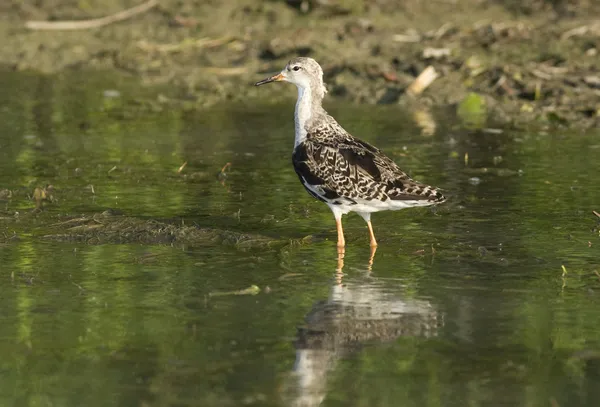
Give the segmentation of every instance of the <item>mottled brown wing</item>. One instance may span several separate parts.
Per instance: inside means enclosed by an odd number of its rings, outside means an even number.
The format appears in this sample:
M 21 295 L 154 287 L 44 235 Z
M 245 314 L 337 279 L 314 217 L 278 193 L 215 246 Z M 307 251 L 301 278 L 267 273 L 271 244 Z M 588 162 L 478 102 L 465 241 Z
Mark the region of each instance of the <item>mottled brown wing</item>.
M 397 200 L 428 200 L 437 202 L 443 200 L 443 196 L 433 188 L 413 181 L 390 159 L 374 146 L 354 138 L 346 133 L 341 135 L 338 130 L 336 138 L 317 132 L 309 134 L 305 142 L 300 144 L 294 151 L 294 166 L 298 175 L 311 185 L 318 185 L 324 192 L 324 196 L 328 199 L 345 198 L 351 200 L 360 199 L 371 200 L 375 199 L 384 201 L 388 199 Z
M 354 147 L 346 151 L 341 146 L 340 151 L 347 160 L 360 168 L 366 170 L 367 174 L 377 181 L 385 194 L 392 200 L 424 200 L 437 202 L 444 200 L 443 195 L 433 187 L 414 181 L 404 172 L 399 168 L 397 164 L 378 149 L 363 141 L 352 137 L 347 144 Z M 377 170 L 368 170 L 375 168 Z

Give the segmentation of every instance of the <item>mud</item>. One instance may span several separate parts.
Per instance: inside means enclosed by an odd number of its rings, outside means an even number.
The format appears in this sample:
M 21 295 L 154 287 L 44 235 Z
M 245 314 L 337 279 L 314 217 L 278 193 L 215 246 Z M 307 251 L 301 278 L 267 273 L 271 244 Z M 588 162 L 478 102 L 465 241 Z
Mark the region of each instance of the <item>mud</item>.
M 193 109 L 230 100 L 287 99 L 296 95 L 288 86 L 253 87 L 252 83 L 267 74 L 281 69 L 289 58 L 298 55 L 312 56 L 322 64 L 331 97 L 358 103 L 416 105 L 423 107 L 456 109 L 466 96 L 474 92 L 481 96 L 481 104 L 496 121 L 521 125 L 535 124 L 589 128 L 600 126 L 600 73 L 599 68 L 600 4 L 591 0 L 558 0 L 500 1 L 464 0 L 425 2 L 414 0 L 342 1 L 189 1 L 161 0 L 159 6 L 125 21 L 98 28 L 74 31 L 43 31 L 24 28 L 27 21 L 84 20 L 113 14 L 143 2 L 132 0 L 99 1 L 50 0 L 42 2 L 9 1 L 0 6 L 0 35 L 3 45 L 0 50 L 0 61 L 10 69 L 39 71 L 49 74 L 88 69 L 107 69 L 120 72 L 156 89 L 156 102 L 162 106 L 182 106 Z M 405 90 L 427 66 L 433 66 L 439 77 L 418 97 L 409 97 Z
M 278 249 L 306 244 L 312 240 L 311 236 L 301 239 L 278 239 L 258 234 L 236 232 L 217 228 L 190 226 L 178 224 L 174 221 L 162 221 L 136 218 L 109 210 L 91 215 L 57 217 L 37 210 L 27 212 L 23 214 L 5 213 L 0 212 L 0 225 L 5 225 L 13 234 L 3 233 L 0 237 L 0 246 L 26 239 L 80 243 L 91 245 L 104 244 L 172 244 L 196 247 L 215 244 L 235 247 L 240 250 L 261 249 L 259 250 Z

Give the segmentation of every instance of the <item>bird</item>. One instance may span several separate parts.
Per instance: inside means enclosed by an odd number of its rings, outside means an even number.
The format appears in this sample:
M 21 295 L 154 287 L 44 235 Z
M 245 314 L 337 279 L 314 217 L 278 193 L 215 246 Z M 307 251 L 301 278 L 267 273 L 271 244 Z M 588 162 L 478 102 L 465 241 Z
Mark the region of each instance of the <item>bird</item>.
M 292 158 L 293 166 L 301 182 L 309 194 L 328 205 L 336 221 L 338 250 L 345 250 L 345 240 L 341 217 L 350 212 L 354 212 L 361 216 L 367 224 L 371 247 L 373 251 L 377 246 L 370 215 L 375 212 L 441 204 L 446 200 L 440 189 L 413 180 L 391 159 L 376 147 L 351 135 L 330 115 L 323 109 L 322 102 L 327 92 L 323 79 L 323 69 L 314 59 L 307 57 L 297 57 L 290 60 L 281 72 L 254 83 L 258 86 L 274 82 L 288 82 L 296 85 L 298 93 L 294 116 L 295 126 L 295 137 Z

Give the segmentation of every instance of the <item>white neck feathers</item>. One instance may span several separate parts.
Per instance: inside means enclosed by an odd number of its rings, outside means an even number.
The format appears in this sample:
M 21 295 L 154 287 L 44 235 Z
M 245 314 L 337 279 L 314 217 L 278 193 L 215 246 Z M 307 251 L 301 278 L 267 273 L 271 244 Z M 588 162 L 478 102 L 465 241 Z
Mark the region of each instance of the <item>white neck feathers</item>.
M 312 115 L 312 96 L 310 87 L 297 86 L 298 90 L 298 97 L 295 109 L 295 139 L 294 148 L 300 144 L 306 139 L 307 133 L 306 126 Z

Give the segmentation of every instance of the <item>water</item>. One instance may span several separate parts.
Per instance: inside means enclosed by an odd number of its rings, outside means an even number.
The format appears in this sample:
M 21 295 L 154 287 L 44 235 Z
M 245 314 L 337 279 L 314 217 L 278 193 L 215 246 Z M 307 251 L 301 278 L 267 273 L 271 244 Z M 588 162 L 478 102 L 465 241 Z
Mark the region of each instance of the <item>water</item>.
M 451 200 L 436 210 L 422 209 L 376 214 L 373 219 L 380 246 L 370 266 L 367 230 L 361 218 L 352 215 L 345 219 L 348 248 L 342 265 L 335 252 L 335 224 L 327 208 L 304 193 L 291 166 L 292 103 L 281 105 L 222 106 L 203 112 L 152 111 L 131 101 L 141 90 L 124 78 L 78 73 L 56 79 L 4 72 L 0 78 L 0 191 L 5 190 L 0 209 L 0 405 L 28 406 L 238 406 L 467 406 L 597 406 L 600 402 L 600 283 L 598 219 L 591 212 L 599 209 L 599 134 L 582 134 L 572 131 L 505 131 L 500 134 L 466 131 L 448 121 L 439 121 L 433 137 L 420 130 L 412 115 L 393 107 L 330 106 L 330 110 L 349 131 L 381 147 L 417 179 L 444 187 Z M 258 235 L 281 242 L 271 248 L 246 248 L 213 242 L 197 244 L 90 244 L 44 237 L 57 231 L 76 234 L 60 223 L 110 209 L 126 217 Z M 37 213 L 30 194 L 50 183 L 55 199 Z M 284 244 L 308 237 L 303 244 Z M 255 284 L 261 292 L 244 291 Z M 224 177 L 218 174 L 229 161 Z

